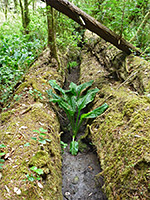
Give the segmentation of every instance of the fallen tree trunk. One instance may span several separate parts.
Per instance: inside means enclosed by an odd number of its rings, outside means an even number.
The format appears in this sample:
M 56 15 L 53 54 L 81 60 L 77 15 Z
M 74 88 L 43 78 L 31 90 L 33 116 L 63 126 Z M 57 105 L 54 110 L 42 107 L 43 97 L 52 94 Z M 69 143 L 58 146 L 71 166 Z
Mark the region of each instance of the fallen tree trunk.
M 100 23 L 80 9 L 73 4 L 66 0 L 46 0 L 47 3 L 49 5 L 53 7 L 57 10 L 63 13 L 78 23 L 82 26 L 86 28 L 95 33 L 101 37 L 105 40 L 116 46 L 119 49 L 123 51 L 127 54 L 131 54 L 131 50 L 132 51 L 136 52 L 136 54 L 140 55 L 140 51 L 134 47 L 134 46 L 124 39 L 122 38 L 114 32 L 109 29 L 105 26 Z M 41 0 L 44 1 L 46 1 L 45 0 Z
M 24 199 L 39 200 L 63 200 L 61 185 L 62 181 L 61 174 L 61 160 L 60 137 L 60 126 L 56 114 L 48 103 L 46 91 L 50 86 L 47 81 L 54 78 L 62 84 L 62 76 L 57 71 L 56 63 L 51 62 L 48 51 L 45 51 L 43 56 L 38 59 L 30 69 L 28 74 L 25 75 L 23 83 L 16 89 L 15 98 L 11 100 L 9 109 L 3 111 L 0 115 L 0 144 L 4 144 L 6 147 L 2 149 L 6 154 L 3 158 L 5 160 L 2 171 L 0 168 L 0 200 L 20 200 Z M 38 169 L 43 171 L 43 174 L 37 173 L 31 170 L 30 167 L 37 167 Z
M 86 31 L 86 37 L 89 42 L 82 52 L 82 56 L 80 68 L 80 79 L 81 83 L 91 80 L 94 80 L 94 87 L 97 86 L 100 90 L 96 97 L 93 109 L 101 105 L 105 102 L 109 104 L 109 109 L 102 115 L 98 117 L 92 122 L 89 122 L 88 129 L 92 139 L 92 143 L 96 146 L 98 155 L 103 171 L 96 177 L 102 176 L 104 177 L 105 183 L 103 187 L 106 194 L 109 200 L 125 200 L 130 199 L 145 200 L 150 199 L 149 188 L 150 190 L 150 178 L 149 174 L 150 158 L 150 136 L 149 132 L 150 122 L 149 123 L 150 115 L 150 105 L 149 107 L 150 99 L 149 95 L 150 87 L 150 64 L 139 57 L 131 56 L 127 57 L 127 68 L 129 69 L 128 78 L 126 73 L 126 79 L 122 84 L 116 76 L 112 76 L 112 71 L 117 70 L 111 63 L 114 61 L 114 57 L 111 53 L 116 50 L 109 47 L 111 46 L 97 37 L 93 45 L 96 48 L 92 48 L 89 49 L 91 38 L 93 38 L 93 34 Z M 141 74 L 135 74 L 140 75 L 143 82 L 145 94 L 140 95 L 139 89 L 141 82 L 135 77 L 130 80 L 130 73 L 135 72 L 140 66 Z M 107 63 L 112 66 L 112 70 L 107 68 Z M 135 87 L 137 83 L 139 86 Z

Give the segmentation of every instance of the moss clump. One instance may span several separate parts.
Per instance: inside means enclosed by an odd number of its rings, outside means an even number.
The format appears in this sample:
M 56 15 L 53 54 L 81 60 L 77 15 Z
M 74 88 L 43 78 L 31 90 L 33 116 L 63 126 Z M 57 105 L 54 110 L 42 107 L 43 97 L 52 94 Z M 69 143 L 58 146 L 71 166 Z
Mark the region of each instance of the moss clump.
M 47 164 L 49 161 L 49 156 L 47 152 L 43 151 L 40 151 L 36 152 L 36 154 L 32 157 L 31 158 L 29 164 L 31 166 L 36 166 L 40 168 L 43 166 L 47 165 Z
M 0 114 L 0 116 L 1 122 L 0 120 L 1 123 L 7 121 L 15 111 L 13 110 L 9 111 L 3 112 Z

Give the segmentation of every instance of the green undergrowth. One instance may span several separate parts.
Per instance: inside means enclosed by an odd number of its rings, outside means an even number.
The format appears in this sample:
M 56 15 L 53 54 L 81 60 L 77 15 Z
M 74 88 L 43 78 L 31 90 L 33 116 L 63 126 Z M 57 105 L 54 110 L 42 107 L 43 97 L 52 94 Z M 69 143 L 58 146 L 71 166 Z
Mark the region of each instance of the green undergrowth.
M 30 30 L 31 30 L 29 34 L 25 35 L 23 34 L 23 30 L 21 24 L 21 20 L 19 16 L 15 15 L 13 21 L 11 17 L 8 21 L 1 24 L 0 29 L 0 65 L 0 103 L 1 105 L 5 104 L 10 96 L 12 96 L 15 87 L 19 81 L 22 81 L 22 78 L 24 74 L 28 70 L 30 66 L 43 50 L 45 47 L 47 38 L 43 36 L 46 35 L 46 28 L 44 28 L 44 18 L 37 12 L 39 19 L 36 15 L 31 17 Z
M 51 78 L 55 79 L 62 84 L 62 77 L 57 71 L 57 67 L 51 67 L 55 65 L 50 62 L 49 65 L 44 64 L 50 53 L 45 51 L 44 56 L 40 57 L 30 69 L 29 73 L 25 75 L 25 80 L 18 88 L 15 94 L 19 97 L 18 99 L 14 98 L 8 108 L 0 114 L 0 120 L 0 140 L 5 146 L 5 152 L 7 157 L 3 166 L 3 170 L 1 172 L 2 176 L 0 180 L 1 199 L 12 199 L 16 200 L 23 199 L 41 199 L 52 200 L 50 199 L 62 200 L 61 183 L 61 149 L 60 144 L 59 123 L 55 114 L 51 107 L 47 104 L 45 88 L 49 89 L 50 87 L 47 81 Z M 36 168 L 43 171 L 39 178 L 32 181 L 26 177 L 35 177 L 38 175 L 31 169 Z M 41 94 L 41 96 L 32 94 L 29 90 L 36 91 Z M 47 130 L 47 132 L 41 133 L 41 136 L 36 130 Z

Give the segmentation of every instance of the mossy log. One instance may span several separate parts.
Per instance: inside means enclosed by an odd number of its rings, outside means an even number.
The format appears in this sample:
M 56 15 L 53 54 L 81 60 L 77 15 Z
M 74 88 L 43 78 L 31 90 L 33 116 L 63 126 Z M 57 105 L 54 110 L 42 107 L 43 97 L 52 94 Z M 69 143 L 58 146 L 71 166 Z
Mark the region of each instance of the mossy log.
M 59 127 L 59 123 L 55 113 L 48 103 L 48 99 L 45 91 L 50 88 L 47 80 L 55 79 L 61 84 L 63 81 L 62 77 L 57 71 L 57 67 L 56 63 L 50 61 L 49 52 L 46 51 L 34 64 L 30 69 L 27 75 L 25 75 L 24 81 L 16 90 L 14 97 L 11 101 L 9 108 L 8 108 L 0 114 L 0 143 L 7 146 L 2 150 L 7 154 L 3 157 L 5 160 L 3 168 L 0 172 L 0 199 L 15 200 L 35 200 L 33 199 L 40 200 L 42 199 L 47 200 L 62 200 L 61 184 L 62 180 L 61 175 L 61 156 Z M 28 180 L 27 175 L 37 177 L 37 174 L 29 169 L 33 166 L 42 169 L 44 173 L 41 177 L 40 181 L 36 180 L 32 181 Z M 45 138 L 49 140 L 44 144 L 39 143 L 39 133 L 33 131 L 41 128 L 47 130 Z
M 109 104 L 109 108 L 103 115 L 98 117 L 94 121 L 90 121 L 89 130 L 91 134 L 92 141 L 96 147 L 103 171 L 96 176 L 104 176 L 105 183 L 103 187 L 107 195 L 109 200 L 125 200 L 129 199 L 144 200 L 150 199 L 150 63 L 139 57 L 132 56 L 128 57 L 126 56 L 120 57 L 119 62 L 114 62 L 116 57 L 121 53 L 88 31 L 86 35 L 89 41 L 82 52 L 82 59 L 80 73 L 80 81 L 83 82 L 93 79 L 94 81 L 94 87 L 97 86 L 100 90 L 96 97 L 94 107 L 95 108 L 101 105 L 105 102 Z M 132 73 L 136 75 L 133 78 L 131 75 Z

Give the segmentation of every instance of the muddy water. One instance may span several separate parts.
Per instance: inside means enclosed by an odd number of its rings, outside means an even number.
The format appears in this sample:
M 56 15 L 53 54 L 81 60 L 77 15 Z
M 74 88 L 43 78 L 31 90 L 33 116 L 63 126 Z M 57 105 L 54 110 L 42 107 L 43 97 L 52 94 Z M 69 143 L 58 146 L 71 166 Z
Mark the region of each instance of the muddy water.
M 67 118 L 65 121 L 65 117 L 64 117 L 60 119 L 60 123 L 62 127 L 62 131 L 65 133 L 62 136 L 62 141 L 63 141 L 68 144 L 68 148 L 66 149 L 62 155 L 63 163 L 62 171 L 63 179 L 62 191 L 64 200 L 107 200 L 106 196 L 103 193 L 101 189 L 101 188 L 103 184 L 103 180 L 101 176 L 98 180 L 95 176 L 101 171 L 101 169 L 96 154 L 90 147 L 89 145 L 87 149 L 85 149 L 84 153 L 79 152 L 76 156 L 72 156 L 69 152 L 69 145 L 71 141 L 72 137 L 70 131 L 66 132 L 66 128 L 64 127 L 67 127 L 68 123 Z M 67 75 L 66 80 L 64 87 L 64 89 L 68 89 L 70 82 L 75 82 L 73 83 L 79 84 L 78 82 L 80 73 L 80 69 L 78 65 L 77 67 L 72 68 L 69 74 Z M 84 132 L 84 127 L 82 127 L 82 132 Z M 60 116 L 64 116 L 63 112 Z

